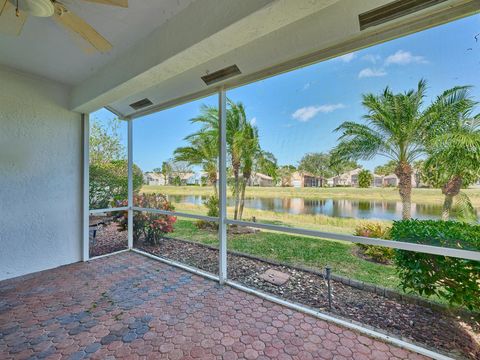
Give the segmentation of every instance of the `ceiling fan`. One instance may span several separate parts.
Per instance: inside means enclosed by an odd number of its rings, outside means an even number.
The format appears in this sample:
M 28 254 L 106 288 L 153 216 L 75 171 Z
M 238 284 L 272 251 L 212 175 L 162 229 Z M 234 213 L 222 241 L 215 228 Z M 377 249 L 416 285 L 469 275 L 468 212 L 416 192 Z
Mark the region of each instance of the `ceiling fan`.
M 71 11 L 62 3 L 56 0 L 0 0 L 0 33 L 11 35 L 19 35 L 28 16 L 43 17 L 48 17 L 53 18 L 56 22 L 79 35 L 86 41 L 92 45 L 94 49 L 100 52 L 106 52 L 112 49 L 112 45 L 90 25 L 77 15 Z M 83 1 L 127 8 L 128 6 L 128 0 L 83 0 Z

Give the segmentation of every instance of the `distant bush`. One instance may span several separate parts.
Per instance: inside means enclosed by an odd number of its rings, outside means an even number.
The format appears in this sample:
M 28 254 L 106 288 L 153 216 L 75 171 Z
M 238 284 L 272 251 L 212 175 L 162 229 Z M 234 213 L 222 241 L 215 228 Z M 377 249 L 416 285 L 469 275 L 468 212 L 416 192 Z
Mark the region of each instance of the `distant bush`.
M 163 236 L 166 234 L 174 231 L 174 224 L 177 219 L 175 216 L 155 213 L 134 211 L 133 220 L 133 231 L 134 241 L 138 241 L 142 237 L 146 243 L 152 245 L 158 245 Z M 134 195 L 134 204 L 139 207 L 162 210 L 173 211 L 174 207 L 168 201 L 165 195 L 152 193 L 150 194 Z M 127 230 L 128 224 L 128 213 L 125 211 L 119 223 L 119 230 Z M 119 203 L 119 206 L 126 206 L 128 202 L 124 201 Z
M 397 267 L 403 289 L 423 295 L 436 295 L 447 300 L 452 305 L 466 306 L 469 310 L 480 311 L 480 262 L 451 257 L 427 254 L 401 250 L 395 250 L 395 263 Z M 391 232 L 392 240 L 459 249 L 466 249 L 480 251 L 480 225 L 471 225 L 464 223 L 449 221 L 419 220 L 403 220 L 394 222 Z
M 388 263 L 393 260 L 394 254 L 394 249 L 382 246 L 368 245 L 358 243 L 357 246 L 362 250 L 363 254 L 377 262 L 382 263 Z M 378 223 L 371 222 L 362 224 L 356 227 L 354 235 L 372 238 L 377 238 L 386 240 L 390 239 L 390 228 L 386 227 L 382 227 L 382 225 Z
M 365 169 L 359 172 L 358 177 L 359 187 L 362 188 L 367 188 L 371 186 L 374 178 L 371 172 Z

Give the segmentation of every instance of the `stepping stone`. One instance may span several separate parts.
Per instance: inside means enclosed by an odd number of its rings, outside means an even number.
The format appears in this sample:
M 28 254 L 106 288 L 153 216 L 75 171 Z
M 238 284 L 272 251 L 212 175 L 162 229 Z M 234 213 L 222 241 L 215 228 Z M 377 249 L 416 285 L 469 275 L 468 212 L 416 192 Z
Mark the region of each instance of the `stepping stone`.
M 261 279 L 275 285 L 280 286 L 286 283 L 289 279 L 290 275 L 273 269 L 269 269 L 264 273 L 258 276 L 261 278 Z

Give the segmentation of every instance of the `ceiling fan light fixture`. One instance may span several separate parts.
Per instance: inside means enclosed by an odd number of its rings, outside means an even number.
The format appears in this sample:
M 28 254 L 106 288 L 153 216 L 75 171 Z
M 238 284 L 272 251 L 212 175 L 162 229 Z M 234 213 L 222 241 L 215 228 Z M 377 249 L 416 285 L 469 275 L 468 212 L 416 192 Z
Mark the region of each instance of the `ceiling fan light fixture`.
M 32 16 L 39 17 L 50 17 L 54 15 L 55 10 L 54 5 L 51 0 L 18 0 L 18 7 L 20 10 Z M 16 5 L 17 1 L 14 1 L 14 5 Z

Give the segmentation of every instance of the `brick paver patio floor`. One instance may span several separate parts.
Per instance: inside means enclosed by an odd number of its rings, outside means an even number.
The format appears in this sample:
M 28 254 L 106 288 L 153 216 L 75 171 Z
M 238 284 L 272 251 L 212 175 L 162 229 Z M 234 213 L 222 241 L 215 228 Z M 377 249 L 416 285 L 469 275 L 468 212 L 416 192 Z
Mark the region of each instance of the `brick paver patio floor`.
M 80 359 L 84 358 L 99 359 L 354 359 L 426 359 L 418 355 L 294 311 L 256 297 L 131 252 L 127 252 L 85 263 L 79 263 L 11 280 L 0 282 L 0 359 Z

